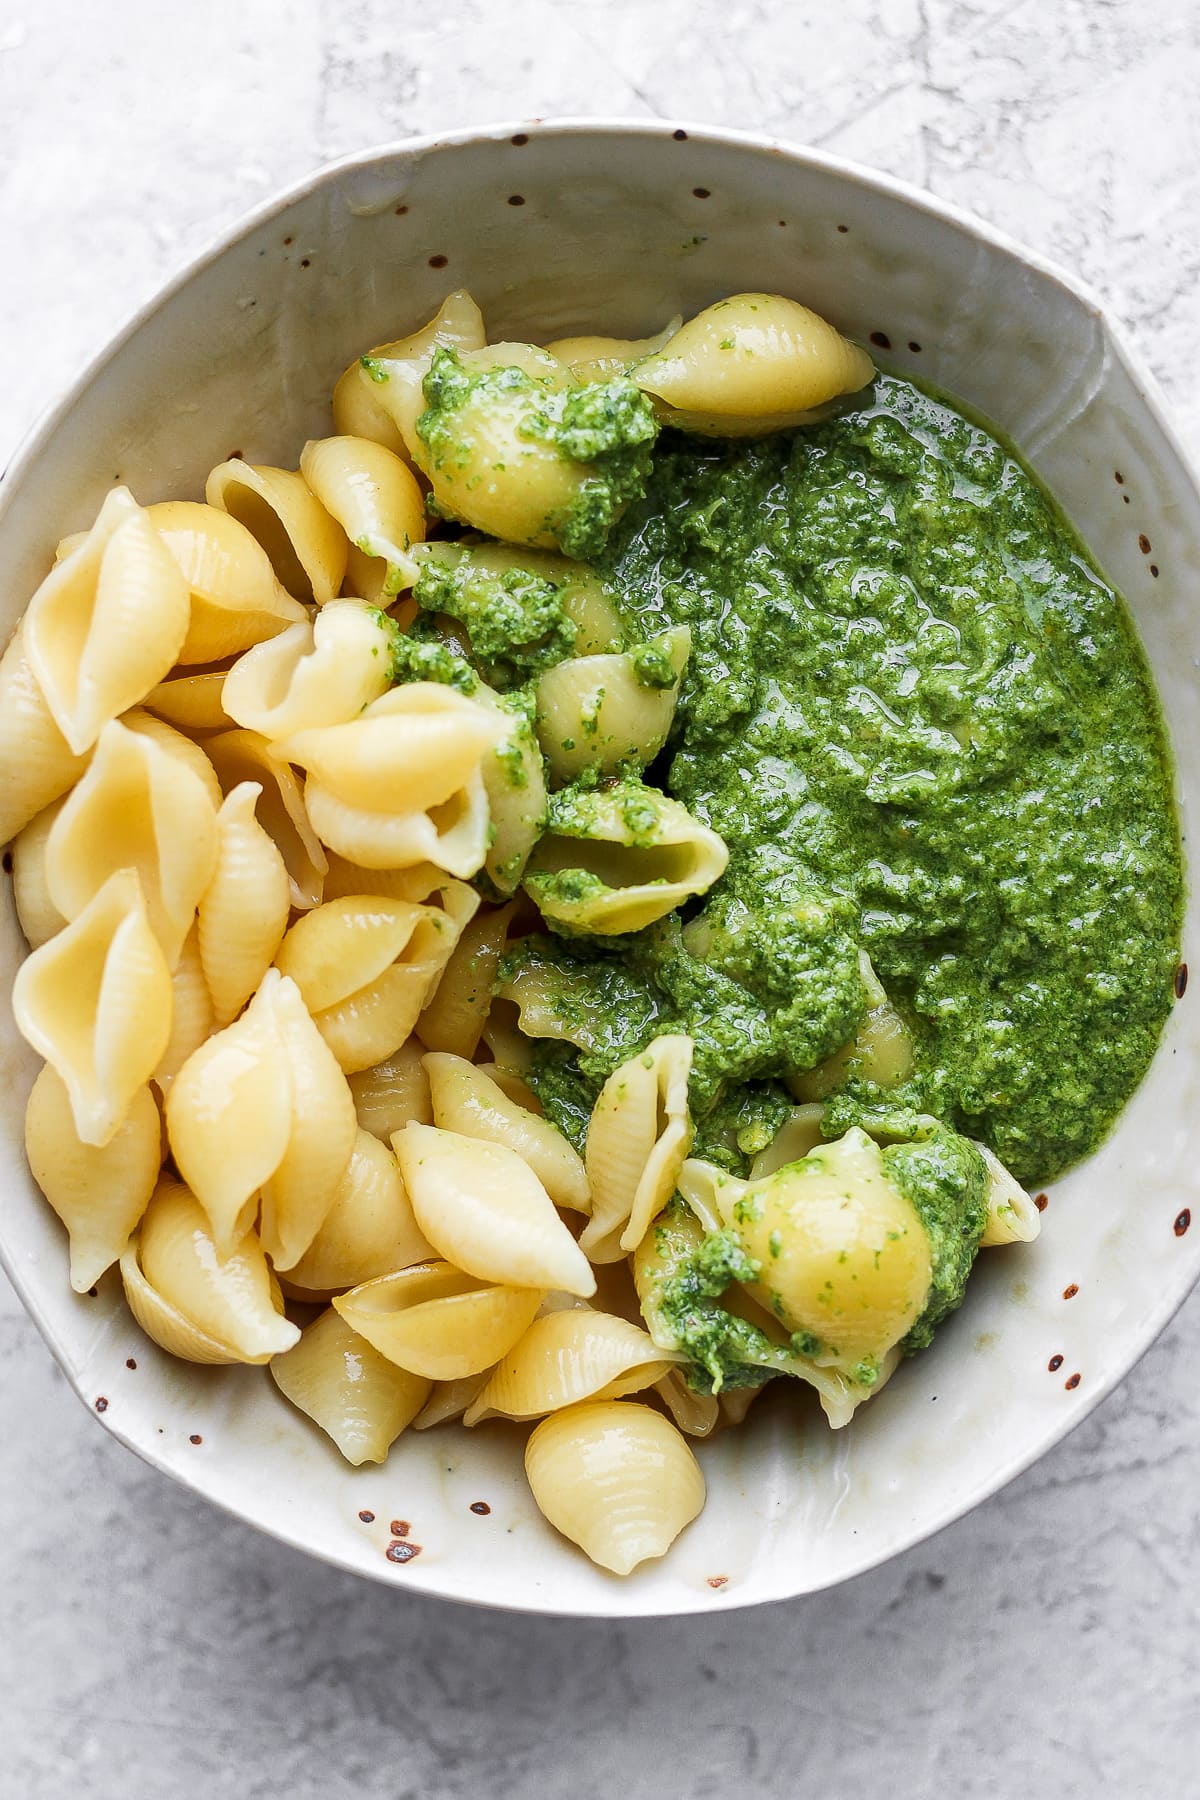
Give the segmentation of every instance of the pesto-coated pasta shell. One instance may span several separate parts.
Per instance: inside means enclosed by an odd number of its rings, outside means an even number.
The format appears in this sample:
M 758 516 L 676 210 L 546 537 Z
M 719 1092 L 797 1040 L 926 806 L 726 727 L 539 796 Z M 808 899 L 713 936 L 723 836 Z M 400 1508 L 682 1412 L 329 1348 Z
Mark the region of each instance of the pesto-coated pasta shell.
M 507 701 L 481 684 L 473 697 L 492 711 L 496 726 L 496 739 L 480 766 L 489 812 L 489 842 L 482 867 L 498 895 L 506 896 L 515 891 L 546 820 L 546 791 L 542 753 L 535 732 L 522 706 Z
M 359 1126 L 353 1151 L 322 1225 L 303 1256 L 287 1273 L 287 1291 L 322 1298 L 431 1259 L 434 1253 L 418 1227 L 395 1160 L 388 1146 Z
M 368 597 L 387 605 L 401 589 L 412 586 L 418 572 L 409 550 L 427 534 L 423 490 L 406 462 L 391 450 L 366 438 L 341 435 L 306 443 L 300 457 L 301 473 L 315 496 L 345 532 L 350 544 L 364 560 L 354 571 L 360 581 L 365 577 L 372 590 Z
M 242 729 L 219 734 L 207 740 L 205 748 L 226 795 L 243 782 L 257 783 L 261 790 L 256 806 L 256 818 L 279 851 L 288 873 L 292 905 L 303 911 L 320 903 L 327 864 L 326 854 L 310 820 L 299 784 L 287 762 L 262 735 Z
M 384 1462 L 393 1443 L 414 1418 L 428 1398 L 430 1383 L 384 1359 L 331 1308 L 306 1327 L 296 1345 L 271 1361 L 271 1376 L 285 1397 L 326 1432 L 346 1460 L 353 1465 Z
M 34 950 L 49 939 L 68 922 L 51 898 L 46 875 L 46 846 L 50 831 L 64 802 L 60 800 L 45 808 L 18 833 L 12 843 L 12 871 L 14 900 L 21 929 L 30 947 Z
M 525 1469 L 536 1504 L 549 1522 L 594 1562 L 618 1575 L 627 1575 L 643 1561 L 662 1556 L 703 1507 L 706 1489 L 699 1465 L 678 1430 L 659 1413 L 637 1402 L 589 1402 L 552 1415 L 535 1428 L 526 1446 Z
M 212 469 L 205 486 L 206 501 L 242 523 L 263 548 L 281 585 L 290 596 L 323 604 L 338 594 L 345 571 L 349 545 L 343 530 L 319 502 L 299 472 L 248 463 L 235 457 Z
M 70 1280 L 75 1292 L 86 1293 L 123 1253 L 153 1193 L 161 1160 L 161 1132 L 158 1108 L 148 1087 L 138 1089 L 117 1132 L 103 1148 L 82 1143 L 76 1132 L 69 1093 L 58 1074 L 48 1065 L 42 1069 L 29 1096 L 25 1119 L 25 1147 L 33 1177 L 68 1232 L 70 1241 Z
M 655 652 L 653 661 L 634 652 L 575 657 L 557 664 L 540 675 L 536 689 L 539 740 L 556 784 L 569 783 L 591 769 L 608 776 L 627 766 L 646 766 L 666 743 L 690 646 L 690 629 L 684 625 L 666 633 L 643 651 Z M 653 674 L 653 681 L 644 678 L 646 670 Z
M 116 1135 L 136 1096 L 149 1079 L 168 1041 L 171 1023 L 171 977 L 161 947 L 152 931 L 137 871 L 125 869 L 113 874 L 73 921 L 23 962 L 15 976 L 12 998 L 14 1020 L 21 1033 L 58 1072 L 69 1092 L 76 1133 L 83 1143 L 102 1148 Z
M 246 782 L 232 788 L 217 814 L 217 857 L 211 880 L 199 900 L 197 927 L 199 952 L 217 1026 L 229 1024 L 258 987 L 282 941 L 290 912 L 290 887 L 287 869 L 274 842 L 256 821 L 256 807 L 263 791 L 260 783 Z
M 171 975 L 171 1028 L 168 1040 L 151 1078 L 162 1094 L 166 1094 L 173 1079 L 187 1061 L 211 1035 L 216 1025 L 211 994 L 203 970 L 197 930 L 194 926 L 185 941 L 178 961 Z
M 821 1127 L 824 1109 L 819 1103 L 809 1103 L 791 1109 L 768 1146 L 755 1157 L 751 1165 L 750 1177 L 753 1182 L 774 1173 L 788 1164 L 802 1159 L 824 1141 Z
M 484 1280 L 517 1287 L 556 1289 L 586 1297 L 595 1291 L 595 1279 L 585 1259 L 538 1178 L 515 1152 L 508 1147 L 412 1122 L 393 1136 L 392 1144 L 421 1229 L 443 1258 Z
M 392 1056 L 373 1068 L 351 1074 L 348 1079 L 360 1125 L 387 1145 L 392 1136 L 412 1120 L 426 1124 L 434 1123 L 428 1079 L 423 1066 L 424 1047 L 414 1038 L 398 1049 Z
M 175 660 L 186 667 L 207 664 L 238 654 L 305 618 L 304 607 L 278 583 L 266 553 L 248 529 L 219 508 L 197 502 L 172 500 L 150 507 L 147 514 L 181 570 L 191 601 L 187 630 Z
M 400 455 L 407 455 L 405 440 L 388 407 L 397 387 L 381 378 L 380 365 L 411 364 L 418 379 L 426 372 L 435 349 L 442 346 L 465 350 L 482 349 L 487 339 L 480 309 L 466 292 L 459 289 L 446 297 L 437 313 L 426 325 L 405 338 L 380 345 L 350 364 L 334 387 L 332 406 L 337 432 L 372 439 Z
M 795 1097 L 804 1102 L 820 1102 L 852 1076 L 884 1088 L 895 1086 L 911 1073 L 915 1055 L 912 1037 L 904 1020 L 890 1003 L 865 951 L 859 954 L 860 967 L 870 1009 L 852 1040 L 812 1069 L 789 1077 L 786 1085 Z
M 485 1283 L 444 1262 L 426 1262 L 381 1277 L 335 1299 L 334 1306 L 345 1319 L 381 1353 L 400 1366 L 436 1380 L 454 1380 L 481 1373 L 497 1362 L 529 1328 L 542 1300 L 542 1291 Z
M 24 625 L 20 625 L 0 660 L 0 841 L 7 842 L 73 785 L 87 765 L 87 755 L 75 755 L 56 723 L 32 669 L 25 647 Z
M 391 668 L 391 637 L 377 610 L 353 599 L 334 599 L 309 618 L 243 654 L 229 672 L 223 691 L 223 705 L 239 724 L 274 742 L 304 730 L 348 722 L 389 689 Z
M 669 1412 L 677 1427 L 689 1437 L 707 1438 L 721 1421 L 720 1397 L 698 1392 L 689 1383 L 682 1368 L 673 1368 L 654 1384 L 655 1391 Z
M 515 1103 L 484 1069 L 457 1055 L 432 1053 L 423 1060 L 430 1085 L 434 1123 L 442 1128 L 507 1146 L 518 1154 L 543 1184 L 555 1205 L 584 1213 L 592 1209 L 589 1185 L 583 1162 L 569 1141 L 550 1122 Z
M 496 1415 L 525 1421 L 589 1399 L 613 1399 L 652 1386 L 666 1374 L 680 1355 L 660 1351 L 644 1330 L 625 1320 L 584 1306 L 559 1309 L 534 1320 L 516 1346 L 500 1360 L 489 1382 L 466 1413 L 464 1422 L 470 1426 Z
M 585 1150 L 585 1164 L 592 1197 L 592 1215 L 580 1239 L 580 1246 L 593 1262 L 611 1262 L 636 1249 L 652 1223 L 674 1193 L 681 1168 L 691 1146 L 693 1132 L 688 1105 L 688 1086 L 694 1047 L 692 1039 L 679 1033 L 656 1037 L 645 1050 L 622 1064 L 605 1082 L 589 1120 Z
M 490 1011 L 499 962 L 505 948 L 513 909 L 511 905 L 480 911 L 465 925 L 424 1007 L 416 1027 L 422 1041 L 431 1051 L 442 1051 L 469 1058 L 476 1052 Z
M 975 1147 L 983 1158 L 988 1174 L 987 1216 L 980 1247 L 992 1247 L 1015 1242 L 1031 1242 L 1040 1235 L 1041 1223 L 1040 1215 L 1030 1195 L 1015 1179 L 996 1155 L 983 1143 L 976 1141 Z

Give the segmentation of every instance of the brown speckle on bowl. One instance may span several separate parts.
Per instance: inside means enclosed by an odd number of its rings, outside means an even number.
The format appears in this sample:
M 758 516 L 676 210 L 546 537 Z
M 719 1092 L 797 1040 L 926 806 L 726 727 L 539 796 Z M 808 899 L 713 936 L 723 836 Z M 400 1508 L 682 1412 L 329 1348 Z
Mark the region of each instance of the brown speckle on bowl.
M 87 1290 L 87 1297 L 92 1298 L 98 1297 L 98 1288 L 94 1286 Z
M 311 266 L 311 259 L 307 257 L 300 259 L 300 267 L 305 269 Z
M 1063 1290 L 1062 1299 L 1069 1300 L 1075 1297 L 1079 1291 L 1078 1283 L 1071 1283 Z
M 1122 485 L 1124 484 L 1124 477 L 1121 471 L 1117 470 L 1114 470 L 1114 478 L 1117 484 Z
M 508 197 L 508 205 L 514 207 L 519 207 L 524 206 L 526 202 L 524 196 L 520 194 L 513 194 Z
M 710 190 L 703 187 L 695 187 L 692 191 L 694 197 L 698 199 L 707 199 L 710 195 Z
M 1130 504 L 1130 497 L 1128 493 L 1124 493 L 1122 496 L 1122 499 L 1125 504 Z
M 126 1368 L 132 1370 L 136 1370 L 137 1366 L 136 1358 L 130 1357 L 126 1359 Z
M 877 330 L 870 333 L 870 342 L 880 348 L 886 350 L 890 350 L 891 346 L 891 341 L 887 334 L 881 331 Z
M 470 1504 L 469 1509 L 472 1513 L 478 1516 L 486 1516 L 490 1514 L 491 1510 L 489 1503 L 482 1501 L 477 1501 Z
M 706 1578 L 707 1585 L 714 1590 L 718 1590 L 724 1587 L 728 1583 L 729 1577 L 725 1575 L 718 1575 Z
M 407 1538 L 412 1526 L 407 1520 L 393 1519 L 389 1526 L 390 1535 L 395 1538 Z
M 1045 1211 L 1049 1203 L 1049 1196 L 1043 1192 L 1039 1192 L 1034 1198 L 1034 1203 L 1035 1207 L 1040 1213 Z
M 837 224 L 836 230 L 840 233 L 845 234 L 849 232 L 849 227 L 844 224 Z
M 107 1397 L 102 1395 L 97 1397 L 94 1403 L 95 1409 L 98 1413 L 104 1413 L 107 1409 L 109 1403 Z
M 1073 1390 L 1078 1387 L 1082 1378 L 1080 1372 L 1075 1372 L 1068 1377 L 1064 1385 L 1067 1390 Z
M 1060 1353 L 1055 1353 L 1049 1360 L 1047 1367 L 1049 1372 L 1056 1373 L 1062 1365 L 1064 1361 L 1064 1356 Z
M 367 1508 L 359 1511 L 358 1516 L 359 1520 L 365 1524 L 369 1524 L 375 1521 L 375 1513 Z
M 1144 555 L 1148 555 L 1150 553 L 1152 546 L 1148 536 L 1144 533 L 1140 533 L 1138 539 L 1139 548 Z
M 421 1552 L 421 1546 L 405 1541 L 393 1541 L 387 1547 L 385 1554 L 389 1561 L 399 1564 L 405 1564 L 417 1557 Z
M 1189 1208 L 1184 1208 L 1176 1216 L 1173 1226 L 1174 1234 L 1178 1237 L 1185 1235 L 1191 1224 L 1191 1213 Z
M 195 1446 L 200 1446 L 203 1442 L 202 1434 L 194 1433 L 189 1435 L 189 1443 Z
M 1149 572 L 1152 578 L 1158 579 L 1160 573 L 1159 566 L 1152 562 L 1149 566 Z
M 673 138 L 677 141 L 686 141 L 688 137 L 687 131 L 682 128 L 677 128 L 673 133 Z
M 783 219 L 777 221 L 779 228 L 786 228 L 787 221 Z
M 449 259 L 443 254 L 436 254 L 428 258 L 428 264 L 431 268 L 438 269 L 445 268 Z
M 528 134 L 522 132 L 513 135 L 510 141 L 514 146 L 521 147 L 525 145 L 529 142 Z
M 227 453 L 225 460 L 242 460 L 244 456 L 244 451 L 240 448 L 235 448 Z
M 1181 962 L 1177 968 L 1174 980 L 1174 990 L 1177 1000 L 1181 1000 L 1186 993 L 1188 982 L 1188 966 L 1186 962 Z
M 911 340 L 908 343 L 908 348 L 911 353 L 920 353 L 922 349 L 921 343 Z
M 400 217 L 405 216 L 409 210 L 407 203 L 401 203 L 394 208 L 394 215 Z

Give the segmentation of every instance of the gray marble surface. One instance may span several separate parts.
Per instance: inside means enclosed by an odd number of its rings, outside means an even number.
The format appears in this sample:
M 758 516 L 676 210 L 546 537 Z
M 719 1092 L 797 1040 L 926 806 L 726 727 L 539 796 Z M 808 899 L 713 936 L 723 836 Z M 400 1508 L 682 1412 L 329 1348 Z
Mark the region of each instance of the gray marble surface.
M 1071 1439 L 996 1499 L 922 1548 L 832 1594 L 757 1612 L 627 1627 L 480 1614 L 380 1590 L 279 1549 L 165 1483 L 108 1439 L 71 1397 L 11 1291 L 0 1303 L 0 1792 L 17 1800 L 394 1796 L 867 1796 L 1174 1797 L 1200 1792 L 1197 1665 L 1200 1303 L 1191 1302 L 1129 1380 Z M 5 0 L 0 6 L 0 465 L 30 421 L 133 308 L 210 234 L 311 165 L 363 144 L 442 126 L 551 113 L 657 115 L 762 127 L 859 158 L 964 203 L 1085 274 L 1129 323 L 1200 450 L 1200 17 L 1194 0 L 522 0 L 340 0 L 110 0 Z

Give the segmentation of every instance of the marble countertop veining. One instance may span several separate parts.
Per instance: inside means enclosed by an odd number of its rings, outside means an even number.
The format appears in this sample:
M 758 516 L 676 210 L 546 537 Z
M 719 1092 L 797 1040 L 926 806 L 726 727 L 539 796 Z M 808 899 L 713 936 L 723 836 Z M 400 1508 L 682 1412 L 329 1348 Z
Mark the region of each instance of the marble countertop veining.
M 1199 1643 L 1200 1301 L 1191 1301 L 1124 1385 L 1067 1441 L 998 1497 L 929 1543 L 841 1590 L 763 1611 L 636 1625 L 509 1618 L 396 1595 L 288 1553 L 158 1478 L 99 1430 L 72 1397 L 10 1289 L 0 1291 L 0 1791 L 19 1800 L 437 1797 L 774 1796 L 1139 1800 L 1195 1793 L 1200 1727 L 1194 1672 Z M 759 127 L 862 159 L 959 201 L 1084 274 L 1132 327 L 1192 444 L 1200 450 L 1200 10 L 1189 0 L 714 0 L 440 0 L 210 0 L 202 7 L 148 0 L 9 0 L 0 10 L 0 467 L 29 422 L 135 307 L 210 234 L 308 167 L 357 146 L 443 126 L 552 113 L 658 115 Z

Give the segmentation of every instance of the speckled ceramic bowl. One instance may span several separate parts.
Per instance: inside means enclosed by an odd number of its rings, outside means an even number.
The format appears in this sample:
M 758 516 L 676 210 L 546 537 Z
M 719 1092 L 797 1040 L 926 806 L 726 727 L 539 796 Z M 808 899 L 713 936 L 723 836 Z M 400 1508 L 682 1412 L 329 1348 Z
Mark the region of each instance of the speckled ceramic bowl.
M 91 367 L 25 446 L 0 487 L 1 624 L 6 633 L 46 570 L 57 537 L 89 522 L 108 486 L 124 480 L 142 500 L 200 493 L 207 469 L 237 447 L 252 460 L 292 462 L 304 437 L 329 430 L 329 389 L 352 354 L 424 321 L 451 286 L 473 291 L 495 337 L 553 337 L 589 327 L 639 336 L 734 289 L 780 290 L 803 299 L 899 369 L 928 376 L 1003 425 L 1043 477 L 1134 611 L 1172 728 L 1183 807 L 1200 786 L 1194 595 L 1200 580 L 1200 494 L 1146 372 L 1093 295 L 1005 238 L 926 195 L 826 156 L 728 132 L 596 121 L 498 128 L 406 143 L 339 162 L 263 208 L 188 268 Z M 401 1588 L 523 1610 L 621 1616 L 701 1612 L 800 1594 L 846 1579 L 920 1540 L 992 1493 L 1075 1426 L 1148 1347 L 1200 1273 L 1200 1225 L 1188 1232 L 1195 1169 L 1200 1166 L 1199 1001 L 1176 1007 L 1151 1072 L 1106 1146 L 1047 1195 L 1040 1243 L 982 1257 L 963 1309 L 847 1430 L 834 1434 L 795 1397 L 764 1398 L 746 1428 L 702 1449 L 709 1505 L 666 1559 L 622 1582 L 592 1567 L 537 1516 L 521 1474 L 520 1436 L 503 1428 L 405 1435 L 384 1468 L 350 1471 L 323 1436 L 281 1401 L 262 1369 L 210 1370 L 173 1362 L 139 1335 L 111 1274 L 92 1298 L 69 1290 L 64 1236 L 30 1181 L 21 1152 L 22 1114 L 36 1059 L 14 1032 L 6 993 L 23 947 L 4 883 L 0 1117 L 2 1260 L 73 1386 L 113 1433 L 156 1466 L 286 1543 Z

